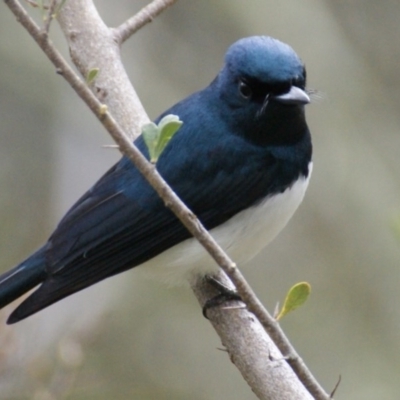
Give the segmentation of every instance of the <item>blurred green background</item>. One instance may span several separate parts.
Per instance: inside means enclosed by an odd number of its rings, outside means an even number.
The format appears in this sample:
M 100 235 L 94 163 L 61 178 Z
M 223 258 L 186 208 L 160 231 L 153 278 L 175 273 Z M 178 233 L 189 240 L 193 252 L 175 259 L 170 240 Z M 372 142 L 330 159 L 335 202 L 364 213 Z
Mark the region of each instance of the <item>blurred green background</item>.
M 293 283 L 305 280 L 312 284 L 313 294 L 305 306 L 283 319 L 282 326 L 309 367 L 328 391 L 343 377 L 335 399 L 390 400 L 399 398 L 400 309 L 397 305 L 400 281 L 400 239 L 396 226 L 400 213 L 400 115 L 399 111 L 400 9 L 399 1 L 289 0 L 279 2 L 270 0 L 187 0 L 179 2 L 125 43 L 122 58 L 143 103 L 152 118 L 183 97 L 209 84 L 221 66 L 226 48 L 238 38 L 256 34 L 270 35 L 289 43 L 306 62 L 310 88 L 319 90 L 307 112 L 314 143 L 314 172 L 305 201 L 285 231 L 243 271 L 264 304 L 271 310 Z M 142 279 L 133 270 L 81 292 L 12 327 L 0 322 L 0 399 L 130 399 L 253 400 L 254 396 L 220 347 L 218 337 L 203 316 L 189 288 L 169 288 Z M 3 3 L 0 7 L 0 267 L 3 271 L 18 263 L 45 240 L 65 211 L 119 156 L 115 150 L 100 148 L 112 140 L 54 69 Z M 114 27 L 145 5 L 147 1 L 95 1 L 107 24 Z M 52 38 L 67 56 L 67 48 L 56 24 L 52 27 Z M 10 307 L 0 313 L 0 319 L 5 319 Z

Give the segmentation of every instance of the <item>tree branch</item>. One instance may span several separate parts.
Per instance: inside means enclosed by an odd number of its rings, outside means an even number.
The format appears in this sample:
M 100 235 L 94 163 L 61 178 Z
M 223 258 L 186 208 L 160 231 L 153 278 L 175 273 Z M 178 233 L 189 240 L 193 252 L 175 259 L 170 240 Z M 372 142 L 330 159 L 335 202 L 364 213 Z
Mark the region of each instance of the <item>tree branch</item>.
M 153 0 L 151 3 L 144 7 L 137 13 L 122 24 L 118 27 L 113 29 L 114 37 L 117 43 L 121 45 L 131 36 L 141 28 L 148 23 L 152 22 L 154 18 L 167 8 L 173 5 L 178 0 Z
M 240 306 L 240 301 L 236 308 L 233 304 L 232 309 L 216 308 L 211 308 L 206 312 L 214 328 L 218 334 L 229 355 L 231 360 L 239 370 L 246 381 L 259 399 L 282 400 L 303 400 L 322 397 L 311 396 L 309 391 L 300 382 L 273 341 L 264 329 L 257 318 L 246 309 Z M 192 286 L 193 290 L 201 305 L 207 300 L 217 294 L 213 288 L 202 280 Z M 229 287 L 233 288 L 232 284 L 222 272 L 217 275 L 218 280 Z
M 131 138 L 139 134 L 139 129 L 148 118 L 135 92 L 130 83 L 120 60 L 119 50 L 111 30 L 105 26 L 92 2 L 88 0 L 70 0 L 66 2 L 59 15 L 59 21 L 70 45 L 71 57 L 84 77 L 91 68 L 101 68 L 91 92 L 87 86 L 74 72 L 49 40 L 46 30 L 38 27 L 17 0 L 4 0 L 17 19 L 28 31 L 54 65 L 56 69 L 69 83 L 98 118 L 119 146 L 121 152 L 131 160 L 154 188 L 163 200 L 166 206 L 172 210 L 190 232 L 204 247 L 219 265 L 229 276 L 249 308 L 263 324 L 282 354 L 280 354 L 264 331 L 261 332 L 251 313 L 245 309 L 239 309 L 234 312 L 226 312 L 216 309 L 210 310 L 210 319 L 231 355 L 232 359 L 254 391 L 262 399 L 309 399 L 310 395 L 298 381 L 285 362 L 281 362 L 276 369 L 276 362 L 289 357 L 288 361 L 299 378 L 315 398 L 325 400 L 331 398 L 323 390 L 299 357 L 283 333 L 276 321 L 265 310 L 234 263 L 224 252 L 195 216 L 176 195 L 154 168 L 132 143 Z M 210 288 L 200 279 L 192 287 L 201 304 L 211 295 Z M 235 337 L 247 326 L 243 334 L 245 346 L 235 346 Z M 286 377 L 277 379 L 272 374 L 278 370 Z M 173 1 L 155 2 L 151 3 L 173 3 Z M 227 280 L 221 272 L 219 278 Z M 245 371 L 251 366 L 251 374 Z M 266 376 L 267 369 L 272 373 Z M 118 125 L 112 115 L 118 120 Z M 256 381 L 258 386 L 252 386 Z M 238 317 L 237 323 L 233 320 Z M 127 114 L 135 116 L 130 118 Z M 246 358 L 251 353 L 252 357 Z
M 45 20 L 44 30 L 48 35 L 50 27 L 52 20 L 53 22 L 54 14 L 57 4 L 57 0 L 51 0 L 50 4 L 48 8 L 47 14 Z
M 98 68 L 99 72 L 95 79 L 90 85 L 91 90 L 102 103 L 107 104 L 110 112 L 118 122 L 121 127 L 131 139 L 137 137 L 143 124 L 150 122 L 148 117 L 129 79 L 121 60 L 119 45 L 116 42 L 112 30 L 105 25 L 92 1 L 82 0 L 67 0 L 56 17 L 68 42 L 71 58 L 73 62 L 83 77 L 87 77 L 88 72 L 92 69 Z

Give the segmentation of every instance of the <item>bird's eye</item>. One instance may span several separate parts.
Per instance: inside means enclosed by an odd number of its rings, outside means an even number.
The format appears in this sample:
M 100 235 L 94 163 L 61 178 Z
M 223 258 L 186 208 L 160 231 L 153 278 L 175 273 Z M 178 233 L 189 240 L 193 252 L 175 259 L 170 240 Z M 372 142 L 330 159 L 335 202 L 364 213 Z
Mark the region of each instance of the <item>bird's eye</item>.
M 253 93 L 251 87 L 246 83 L 242 80 L 240 80 L 239 83 L 239 91 L 241 95 L 244 99 L 250 99 Z

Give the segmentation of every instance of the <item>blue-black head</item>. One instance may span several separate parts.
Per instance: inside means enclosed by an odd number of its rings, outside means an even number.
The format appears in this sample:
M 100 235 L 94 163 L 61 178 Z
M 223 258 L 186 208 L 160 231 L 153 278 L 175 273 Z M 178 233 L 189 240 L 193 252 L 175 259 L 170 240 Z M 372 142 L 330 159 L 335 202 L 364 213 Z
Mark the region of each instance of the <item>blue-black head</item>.
M 260 144 L 283 144 L 298 141 L 307 129 L 303 106 L 311 101 L 306 92 L 306 71 L 303 63 L 291 47 L 284 43 L 270 37 L 262 36 L 255 36 L 242 39 L 233 44 L 226 53 L 224 66 L 211 86 L 225 102 L 226 111 L 230 116 L 231 129 L 238 134 L 243 135 L 249 139 Z

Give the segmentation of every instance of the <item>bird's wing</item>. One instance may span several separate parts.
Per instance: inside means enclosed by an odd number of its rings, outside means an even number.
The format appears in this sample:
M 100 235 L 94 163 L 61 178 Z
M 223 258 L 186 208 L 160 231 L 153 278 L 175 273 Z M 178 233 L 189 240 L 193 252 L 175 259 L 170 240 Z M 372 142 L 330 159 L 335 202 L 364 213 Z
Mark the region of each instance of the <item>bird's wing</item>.
M 140 264 L 169 248 L 190 237 L 189 232 L 163 203 L 154 190 L 127 159 L 123 158 L 119 163 L 108 171 L 71 209 L 61 221 L 45 247 L 48 278 L 13 314 L 13 321 L 21 319 L 71 294 L 113 275 Z M 254 204 L 271 190 L 276 168 L 274 159 L 255 147 L 245 143 L 230 142 L 240 139 L 228 137 L 226 141 L 217 141 L 215 146 L 205 146 L 194 138 L 194 147 L 182 145 L 179 141 L 188 139 L 183 134 L 179 140 L 179 131 L 162 154 L 157 165 L 161 174 L 209 230 L 218 226 L 240 211 Z M 145 154 L 143 142 L 140 138 L 137 143 Z M 242 146 L 239 157 L 234 153 L 238 148 L 238 144 Z
M 91 280 L 99 276 L 99 280 L 141 263 L 144 257 L 152 258 L 152 249 L 158 245 L 165 243 L 169 235 L 173 235 L 174 230 L 167 229 L 174 221 L 173 215 L 163 204 L 154 191 L 140 175 L 134 167 L 128 164 L 124 158 L 120 163 L 115 166 L 88 192 L 77 202 L 61 221 L 49 240 L 47 248 L 47 264 L 50 275 L 65 277 L 71 275 L 80 280 L 84 286 L 92 284 Z
M 140 264 L 191 236 L 186 229 L 163 203 L 156 193 L 128 160 L 124 159 L 115 166 L 89 191 L 77 202 L 61 221 L 49 241 L 47 249 L 47 264 L 50 275 L 68 277 L 79 280 L 81 285 L 86 286 L 104 278 Z M 169 161 L 163 163 L 160 158 L 160 172 L 177 193 L 194 212 L 208 229 L 216 227 L 243 209 L 248 207 L 264 196 L 269 187 L 272 169 L 270 160 L 254 152 L 242 157 L 242 162 L 232 153 L 230 159 L 236 162 L 226 161 L 227 157 L 223 153 L 228 149 L 216 148 L 206 154 L 200 149 L 191 151 L 191 155 L 175 154 L 173 147 L 164 159 Z M 258 156 L 258 167 L 253 169 L 254 161 L 248 158 Z M 222 161 L 213 160 L 214 156 Z M 203 157 L 203 162 L 198 162 Z

